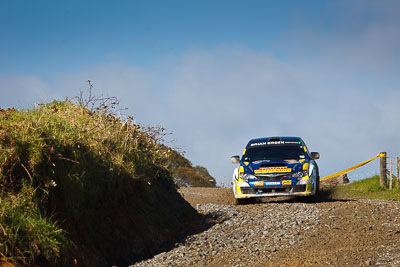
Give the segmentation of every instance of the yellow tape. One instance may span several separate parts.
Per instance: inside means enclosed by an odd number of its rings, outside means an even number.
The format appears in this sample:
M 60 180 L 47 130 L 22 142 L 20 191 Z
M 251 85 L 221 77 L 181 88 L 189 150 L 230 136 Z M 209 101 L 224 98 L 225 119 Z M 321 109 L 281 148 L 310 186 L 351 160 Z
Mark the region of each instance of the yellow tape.
M 370 159 L 363 162 L 352 167 L 337 173 L 321 178 L 320 177 L 320 181 L 326 180 L 338 176 L 356 169 L 376 159 L 380 157 L 384 157 L 386 155 L 382 153 L 381 153 L 376 156 Z

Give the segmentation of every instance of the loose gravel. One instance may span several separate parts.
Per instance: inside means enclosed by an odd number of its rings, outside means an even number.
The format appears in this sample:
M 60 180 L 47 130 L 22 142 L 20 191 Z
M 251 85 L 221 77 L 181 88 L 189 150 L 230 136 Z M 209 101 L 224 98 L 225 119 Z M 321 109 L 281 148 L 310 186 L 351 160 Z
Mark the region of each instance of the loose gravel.
M 333 200 L 308 203 L 301 200 L 290 201 L 278 201 L 238 206 L 231 205 L 232 199 L 207 203 L 205 199 L 215 199 L 224 194 L 220 194 L 214 189 L 205 189 L 204 199 L 198 201 L 199 191 L 192 192 L 188 188 L 183 194 L 196 209 L 214 222 L 209 228 L 198 234 L 189 236 L 170 250 L 159 254 L 150 259 L 137 263 L 131 266 L 347 266 L 400 266 L 400 202 L 372 200 Z
M 212 203 L 196 205 L 198 212 L 214 217 L 217 223 L 206 231 L 186 238 L 181 244 L 177 244 L 174 249 L 157 255 L 153 258 L 139 263 L 133 266 L 192 266 L 206 265 L 212 263 L 216 255 L 223 259 L 225 264 L 231 266 L 241 266 L 254 262 L 254 259 L 266 261 L 274 257 L 274 253 L 280 250 L 288 250 L 292 246 L 306 237 L 305 233 L 311 230 L 320 223 L 321 211 L 313 205 L 299 204 L 257 204 L 250 206 L 217 205 Z M 236 257 L 231 257 L 232 253 L 236 254 Z

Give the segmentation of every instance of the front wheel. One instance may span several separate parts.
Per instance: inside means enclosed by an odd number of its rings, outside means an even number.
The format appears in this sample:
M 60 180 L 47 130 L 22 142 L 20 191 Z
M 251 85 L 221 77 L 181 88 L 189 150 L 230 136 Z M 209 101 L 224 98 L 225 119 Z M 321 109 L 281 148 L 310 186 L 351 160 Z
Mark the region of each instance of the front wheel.
M 310 196 L 307 197 L 308 201 L 315 202 L 319 201 L 318 200 L 319 191 L 320 189 L 319 190 L 320 180 L 319 174 L 317 171 L 317 174 L 314 186 L 315 187 L 314 192 L 314 194 Z
M 319 192 L 320 188 L 320 180 L 319 171 L 317 168 L 317 172 L 315 186 L 315 196 L 317 196 Z

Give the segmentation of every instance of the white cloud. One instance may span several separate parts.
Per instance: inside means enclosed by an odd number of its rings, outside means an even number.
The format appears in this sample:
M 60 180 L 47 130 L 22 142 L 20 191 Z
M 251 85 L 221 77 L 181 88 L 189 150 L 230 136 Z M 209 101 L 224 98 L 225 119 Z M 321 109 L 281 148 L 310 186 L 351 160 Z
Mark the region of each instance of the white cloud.
M 229 182 L 233 166 L 229 161 L 229 156 L 241 153 L 246 143 L 250 138 L 279 135 L 302 136 L 312 150 L 318 150 L 321 154 L 320 166 L 322 175 L 326 175 L 364 160 L 382 151 L 394 153 L 400 150 L 400 146 L 396 139 L 396 135 L 400 130 L 400 125 L 396 118 L 400 108 L 397 104 L 400 95 L 398 90 L 383 88 L 377 92 L 375 85 L 380 83 L 379 79 L 374 79 L 371 87 L 360 86 L 347 75 L 341 74 L 347 70 L 333 69 L 328 62 L 320 63 L 324 68 L 305 66 L 298 62 L 282 63 L 271 55 L 250 51 L 239 47 L 228 49 L 226 47 L 212 51 L 191 51 L 184 54 L 180 63 L 173 71 L 167 70 L 169 77 L 161 77 L 154 73 L 139 68 L 116 64 L 101 66 L 78 73 L 65 74 L 46 84 L 38 78 L 30 77 L 1 77 L 16 95 L 9 95 L 9 103 L 24 100 L 21 104 L 31 104 L 30 99 L 47 97 L 50 88 L 58 88 L 52 92 L 59 99 L 66 95 L 77 95 L 79 90 L 87 87 L 84 81 L 91 79 L 95 86 L 95 91 L 120 98 L 123 106 L 129 107 L 129 113 L 134 113 L 140 123 L 155 124 L 159 123 L 174 132 L 175 145 L 182 148 L 193 163 L 206 166 L 220 182 Z M 376 165 L 363 170 L 377 170 Z M 29 94 L 29 99 L 22 98 Z
M 32 75 L 27 76 L 23 75 L 10 75 L 0 74 L 0 107 L 4 109 L 14 107 L 21 108 L 25 108 L 33 106 L 37 102 L 42 102 L 51 99 L 47 93 L 48 89 L 46 83 L 39 77 Z
M 173 128 L 177 131 L 180 140 L 189 147 L 188 154 L 195 162 L 200 162 L 210 168 L 220 179 L 224 176 L 229 180 L 231 166 L 228 161 L 230 155 L 240 153 L 248 140 L 253 137 L 280 135 L 298 135 L 303 137 L 312 149 L 321 151 L 322 158 L 320 162 L 322 175 L 348 167 L 376 154 L 381 150 L 400 149 L 399 145 L 393 144 L 391 132 L 396 132 L 400 125 L 394 120 L 390 120 L 388 114 L 396 114 L 400 110 L 394 102 L 389 100 L 396 95 L 382 88 L 382 92 L 377 92 L 374 87 L 359 86 L 349 75 L 340 72 L 347 70 L 332 69 L 328 62 L 319 64 L 325 65 L 322 70 L 311 66 L 304 67 L 301 63 L 284 64 L 267 55 L 240 50 L 222 52 L 190 54 L 184 57 L 173 88 L 173 103 L 181 112 L 175 111 Z M 380 83 L 375 78 L 374 83 Z

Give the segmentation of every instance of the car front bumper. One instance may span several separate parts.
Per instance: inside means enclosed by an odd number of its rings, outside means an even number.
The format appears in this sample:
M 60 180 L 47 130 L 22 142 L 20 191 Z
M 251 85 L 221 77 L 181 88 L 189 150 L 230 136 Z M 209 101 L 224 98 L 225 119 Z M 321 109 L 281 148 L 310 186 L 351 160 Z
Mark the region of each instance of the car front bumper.
M 265 197 L 288 196 L 306 196 L 313 195 L 312 189 L 312 185 L 310 182 L 309 184 L 289 186 L 278 186 L 274 187 L 270 186 L 266 187 L 236 187 L 235 198 L 254 198 Z

